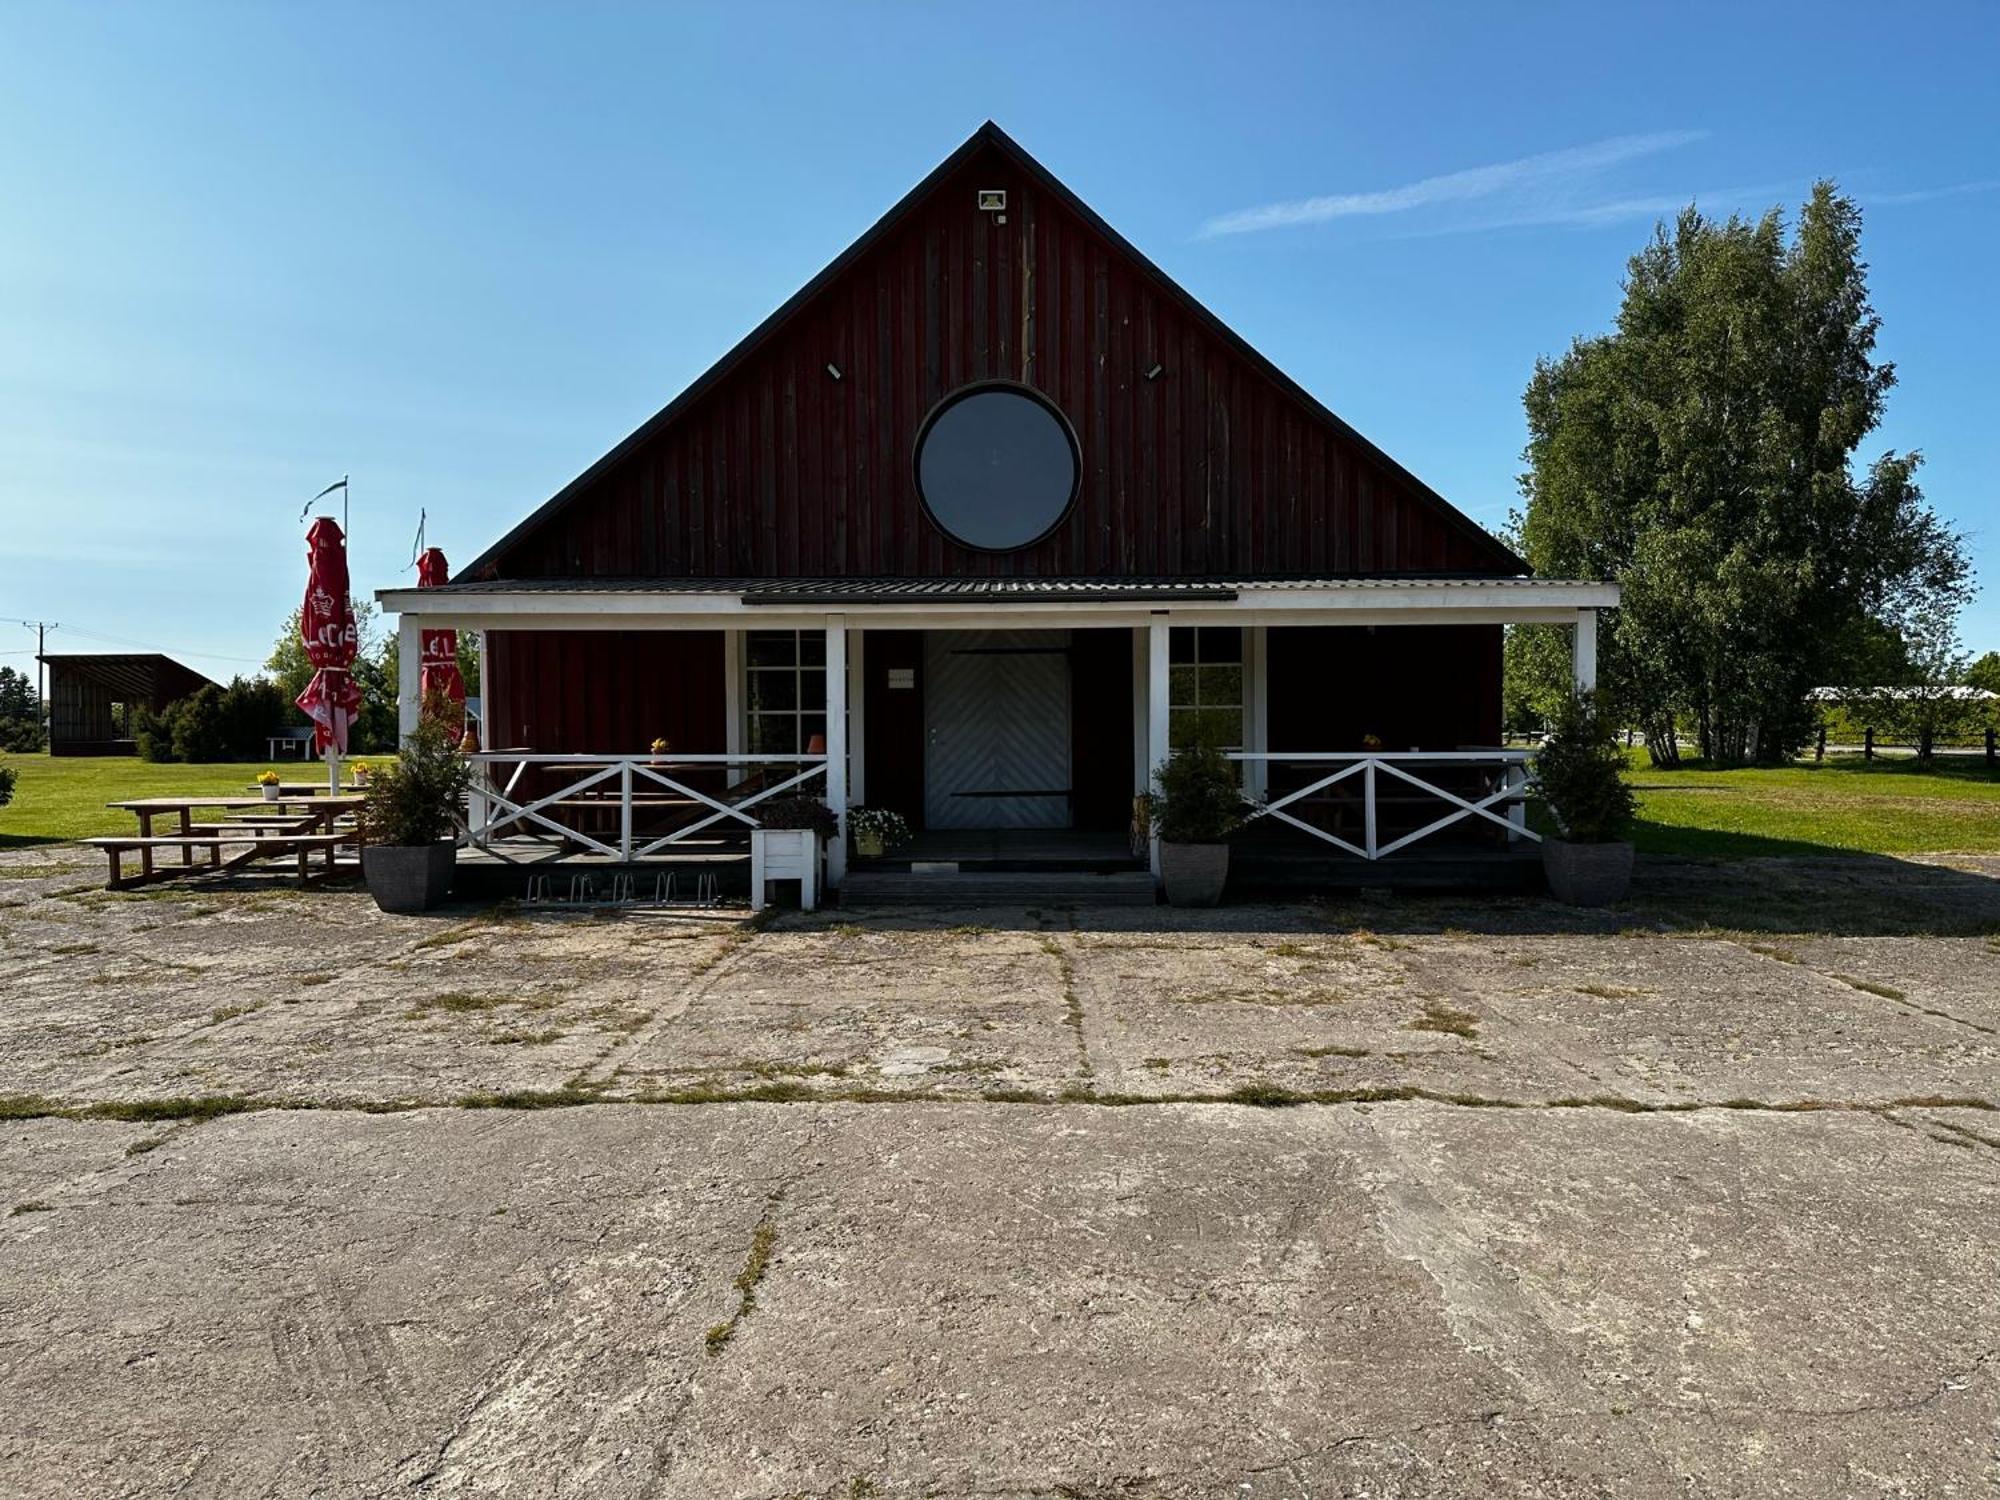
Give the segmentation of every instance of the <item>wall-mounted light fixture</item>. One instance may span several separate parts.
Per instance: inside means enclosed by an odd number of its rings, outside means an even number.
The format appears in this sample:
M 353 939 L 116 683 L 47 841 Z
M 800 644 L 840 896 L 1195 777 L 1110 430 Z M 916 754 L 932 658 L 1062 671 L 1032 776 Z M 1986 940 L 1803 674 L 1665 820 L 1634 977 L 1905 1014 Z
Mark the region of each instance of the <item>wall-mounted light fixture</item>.
M 835 363 L 829 362 L 825 366 L 826 373 L 835 381 L 839 381 L 843 379 L 843 373 Z
M 1144 379 L 1149 382 L 1156 380 L 1163 372 L 1163 364 L 1156 362 L 1144 372 Z

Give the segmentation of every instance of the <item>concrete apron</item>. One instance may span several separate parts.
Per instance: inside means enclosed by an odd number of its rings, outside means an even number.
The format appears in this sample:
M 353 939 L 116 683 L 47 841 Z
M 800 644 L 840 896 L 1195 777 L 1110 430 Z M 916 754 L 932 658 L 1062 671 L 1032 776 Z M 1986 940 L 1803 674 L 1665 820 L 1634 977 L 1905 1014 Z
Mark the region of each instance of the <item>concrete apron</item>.
M 1981 1112 L 1632 1114 L 1593 1108 L 1499 1110 L 1409 1102 L 1265 1110 L 1233 1105 L 792 1104 L 618 1105 L 546 1111 L 272 1111 L 181 1129 L 44 1118 L 0 1128 L 0 1201 L 38 1205 L 0 1221 L 0 1492 L 64 1496 L 442 1493 L 619 1496 L 917 1495 L 1973 1495 L 1991 1481 L 2000 1394 L 2000 1314 L 1992 1297 L 2000 1188 L 1993 1147 L 1944 1137 L 1998 1133 Z

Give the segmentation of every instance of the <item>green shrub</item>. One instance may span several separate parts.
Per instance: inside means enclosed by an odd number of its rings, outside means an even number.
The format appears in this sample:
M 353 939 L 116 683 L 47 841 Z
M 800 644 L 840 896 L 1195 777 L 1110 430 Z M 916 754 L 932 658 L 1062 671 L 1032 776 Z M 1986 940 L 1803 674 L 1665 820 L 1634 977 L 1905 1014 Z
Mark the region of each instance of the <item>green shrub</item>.
M 1581 843 L 1614 842 L 1624 837 L 1637 809 L 1632 791 L 1622 778 L 1625 756 L 1610 718 L 1604 712 L 1598 694 L 1573 694 L 1558 712 L 1552 731 L 1534 761 L 1535 790 L 1549 806 L 1566 840 Z
M 453 836 L 471 777 L 471 763 L 457 752 L 457 736 L 439 719 L 426 713 L 405 743 L 399 758 L 373 771 L 361 819 L 364 837 L 369 843 L 402 847 L 429 845 Z
M 1204 742 L 1175 752 L 1156 769 L 1157 790 L 1150 800 L 1151 817 L 1161 839 L 1176 843 L 1220 843 L 1244 823 L 1245 805 L 1235 767 L 1217 746 Z
M 223 689 L 211 683 L 171 706 L 169 713 L 172 757 L 184 762 L 215 762 L 226 758 L 226 723 L 223 710 Z
M 13 768 L 0 764 L 0 807 L 11 803 L 18 775 Z
M 147 762 L 163 763 L 173 760 L 172 728 L 174 712 L 178 705 L 176 701 L 157 711 L 145 706 L 137 707 L 132 723 L 138 756 Z

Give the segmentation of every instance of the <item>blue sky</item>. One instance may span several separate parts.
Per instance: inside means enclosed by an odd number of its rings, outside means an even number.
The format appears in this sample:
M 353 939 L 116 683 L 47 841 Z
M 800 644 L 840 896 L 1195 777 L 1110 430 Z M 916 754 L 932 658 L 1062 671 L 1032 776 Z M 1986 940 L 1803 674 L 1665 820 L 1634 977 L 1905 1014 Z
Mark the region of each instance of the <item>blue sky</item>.
M 1965 622 L 1971 645 L 2000 649 L 2000 308 L 1989 269 L 2000 234 L 2000 127 L 1990 75 L 2000 47 L 2000 6 L 835 6 L 178 5 L 0 5 L 0 617 L 62 621 L 50 649 L 167 648 L 215 676 L 255 666 L 302 589 L 301 503 L 335 477 L 352 474 L 356 591 L 399 582 L 421 506 L 433 541 L 464 562 L 670 398 L 990 116 L 1279 365 L 1476 518 L 1497 524 L 1514 502 L 1524 431 L 1518 400 L 1535 358 L 1612 319 L 1623 264 L 1659 216 L 1692 197 L 1716 211 L 1798 203 L 1814 176 L 1830 175 L 1864 202 L 1875 298 L 1902 382 L 1867 449 L 1921 448 L 1927 494 L 1971 536 L 1988 588 Z M 31 666 L 32 636 L 4 624 L 0 664 Z

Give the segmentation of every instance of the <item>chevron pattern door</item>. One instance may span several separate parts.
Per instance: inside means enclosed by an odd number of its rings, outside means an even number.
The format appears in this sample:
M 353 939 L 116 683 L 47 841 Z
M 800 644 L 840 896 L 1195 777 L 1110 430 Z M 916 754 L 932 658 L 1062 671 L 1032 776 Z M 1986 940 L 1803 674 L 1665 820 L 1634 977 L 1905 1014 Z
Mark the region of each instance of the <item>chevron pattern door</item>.
M 1072 824 L 1069 632 L 1063 631 L 929 632 L 926 641 L 926 820 L 932 829 L 1017 829 L 1066 828 Z

